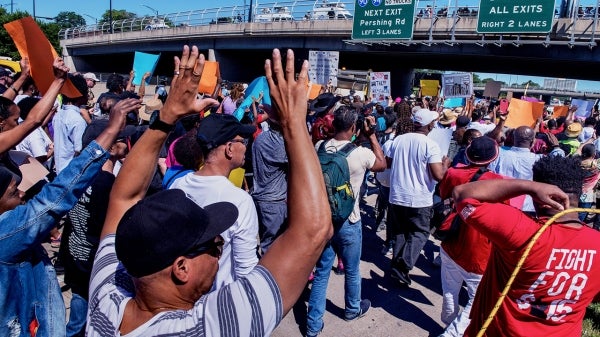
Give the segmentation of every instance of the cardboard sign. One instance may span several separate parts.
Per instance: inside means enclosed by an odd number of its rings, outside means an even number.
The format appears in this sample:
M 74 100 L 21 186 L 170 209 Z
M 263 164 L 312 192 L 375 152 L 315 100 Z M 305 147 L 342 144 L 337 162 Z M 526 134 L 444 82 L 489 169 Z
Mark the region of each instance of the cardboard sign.
M 563 116 L 567 116 L 568 112 L 568 106 L 562 105 L 558 106 L 558 105 L 553 107 L 553 112 L 552 117 L 554 118 L 558 118 Z
M 580 99 L 572 99 L 571 104 L 571 106 L 575 107 L 576 105 L 577 109 L 575 112 L 575 117 L 586 118 L 590 116 L 591 114 L 592 109 L 595 103 L 595 101 L 591 100 L 591 101 Z
M 509 105 L 509 101 L 506 99 L 501 99 L 499 105 L 499 112 L 503 114 L 507 112 L 508 110 Z
M 205 61 L 203 69 L 198 87 L 198 93 L 212 95 L 215 91 L 220 73 L 219 67 L 219 63 L 215 61 Z
M 13 40 L 22 58 L 27 57 L 29 58 L 31 76 L 34 80 L 38 89 L 43 96 L 45 94 L 54 80 L 53 64 L 54 60 L 58 55 L 51 44 L 37 24 L 31 17 L 26 17 L 3 25 Z M 60 92 L 68 97 L 74 98 L 83 96 L 67 78 Z
M 147 71 L 151 74 L 146 80 L 146 84 L 148 85 L 155 70 L 157 64 L 160 57 L 160 52 L 158 55 L 154 54 L 150 54 L 136 51 L 135 50 L 133 67 L 134 73 L 134 78 L 132 82 L 135 86 L 141 85 L 142 78 Z
M 318 84 L 314 83 L 309 83 L 308 86 L 309 86 L 308 95 L 308 99 L 311 100 L 315 99 L 321 92 L 322 86 Z
M 541 117 L 543 113 L 544 104 L 543 102 L 535 103 L 529 102 L 522 100 L 513 98 L 510 102 L 508 109 L 510 112 L 507 117 L 505 125 L 512 128 L 516 128 L 524 125 L 534 127 L 536 123 L 537 119 Z
M 449 108 L 462 107 L 465 105 L 465 98 L 448 98 L 444 99 L 443 107 L 445 108 Z
M 439 95 L 439 81 L 437 80 L 420 80 L 421 94 L 421 96 L 429 96 L 434 97 Z
M 22 174 L 22 179 L 18 187 L 18 190 L 25 192 L 30 188 L 41 180 L 44 180 L 49 173 L 49 171 L 36 159 L 30 156 L 24 152 L 11 150 L 9 153 L 10 158 L 18 165 L 20 170 Z
M 240 121 L 244 116 L 246 109 L 249 109 L 252 103 L 252 97 L 258 98 L 262 92 L 263 95 L 261 103 L 265 111 L 269 111 L 271 107 L 271 100 L 269 88 L 268 83 L 265 76 L 261 76 L 253 80 L 248 86 L 245 91 L 245 97 L 240 105 L 232 114 Z M 250 114 L 251 119 L 253 114 Z
M 488 81 L 486 83 L 483 95 L 485 97 L 489 97 L 494 98 L 498 97 L 499 94 L 501 89 L 502 82 L 496 81 Z

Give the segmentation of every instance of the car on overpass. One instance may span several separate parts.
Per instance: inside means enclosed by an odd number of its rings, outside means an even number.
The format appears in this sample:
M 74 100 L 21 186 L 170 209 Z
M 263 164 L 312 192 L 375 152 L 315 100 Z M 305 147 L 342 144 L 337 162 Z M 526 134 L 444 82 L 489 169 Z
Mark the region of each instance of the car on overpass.
M 290 21 L 294 20 L 291 12 L 288 7 L 282 6 L 276 6 L 272 8 L 274 9 L 268 8 L 263 8 L 260 13 L 254 16 L 254 22 L 273 22 Z
M 316 20 L 352 20 L 353 18 L 352 14 L 345 8 L 345 4 L 340 2 L 336 2 L 336 3 L 324 1 L 318 4 L 316 3 L 319 1 L 316 1 L 311 14 L 311 19 Z
M 164 19 L 161 19 L 153 18 L 149 24 L 145 26 L 144 30 L 149 30 L 166 29 L 171 27 L 167 24 L 166 24 Z

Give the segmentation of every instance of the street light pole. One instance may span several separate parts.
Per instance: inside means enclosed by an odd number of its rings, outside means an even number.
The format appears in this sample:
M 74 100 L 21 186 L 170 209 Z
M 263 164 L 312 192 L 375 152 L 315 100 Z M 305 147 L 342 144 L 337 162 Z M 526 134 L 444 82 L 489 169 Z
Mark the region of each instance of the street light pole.
M 98 19 L 88 14 L 83 14 L 83 15 L 93 19 L 95 20 L 95 24 L 97 25 L 98 21 Z
M 33 0 L 33 18 L 35 22 L 36 19 L 36 4 L 35 0 Z
M 109 31 L 111 35 L 113 32 L 113 21 L 112 4 L 112 0 L 109 0 L 109 24 L 110 26 Z
M 155 15 L 158 19 L 159 13 L 159 11 L 149 6 L 144 4 L 140 4 L 140 5 L 145 7 L 155 12 L 157 14 Z

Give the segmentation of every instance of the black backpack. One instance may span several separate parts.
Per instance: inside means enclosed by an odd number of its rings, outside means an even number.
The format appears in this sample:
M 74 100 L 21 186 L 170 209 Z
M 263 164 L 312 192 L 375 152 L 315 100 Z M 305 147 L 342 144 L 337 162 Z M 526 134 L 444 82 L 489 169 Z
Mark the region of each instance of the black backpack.
M 334 229 L 338 229 L 348 218 L 354 209 L 355 197 L 350 182 L 350 173 L 346 157 L 356 148 L 356 145 L 349 143 L 345 145 L 340 149 L 334 152 L 328 152 L 325 147 L 326 141 L 323 141 L 319 147 L 317 153 L 323 174 L 329 202 L 331 210 Z

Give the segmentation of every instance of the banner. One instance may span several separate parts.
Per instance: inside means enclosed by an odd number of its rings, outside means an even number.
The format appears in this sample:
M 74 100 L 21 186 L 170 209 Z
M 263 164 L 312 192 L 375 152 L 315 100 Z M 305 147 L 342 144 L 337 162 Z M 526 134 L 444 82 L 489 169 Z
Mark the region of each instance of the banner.
M 370 80 L 370 96 L 373 102 L 382 102 L 386 100 L 386 97 L 391 97 L 390 72 L 371 72 L 369 76 Z
M 496 98 L 498 97 L 501 90 L 501 88 L 502 82 L 498 81 L 489 81 L 487 82 L 486 82 L 484 91 L 483 96 L 485 97 Z
M 133 67 L 134 73 L 134 78 L 132 84 L 139 86 L 145 73 L 149 72 L 150 76 L 146 80 L 146 84 L 149 85 L 150 81 L 160 57 L 160 52 L 158 55 L 154 54 L 150 54 L 136 51 L 135 50 Z
M 434 97 L 439 95 L 439 81 L 437 80 L 420 80 L 421 93 L 421 97 L 428 96 Z
M 26 17 L 3 25 L 13 40 L 22 58 L 28 57 L 30 65 L 30 75 L 34 80 L 38 89 L 42 95 L 46 93 L 54 79 L 53 65 L 54 59 L 59 56 L 55 50 L 35 21 L 30 17 Z M 60 92 L 68 97 L 73 98 L 83 96 L 67 78 Z
M 462 97 L 469 98 L 473 93 L 472 73 L 457 73 L 455 74 L 444 74 L 442 77 L 442 88 L 443 96 L 448 97 Z
M 339 62 L 339 51 L 310 51 L 309 53 L 309 63 L 310 67 L 308 73 L 309 79 L 311 82 L 325 86 L 337 86 L 337 81 Z

